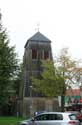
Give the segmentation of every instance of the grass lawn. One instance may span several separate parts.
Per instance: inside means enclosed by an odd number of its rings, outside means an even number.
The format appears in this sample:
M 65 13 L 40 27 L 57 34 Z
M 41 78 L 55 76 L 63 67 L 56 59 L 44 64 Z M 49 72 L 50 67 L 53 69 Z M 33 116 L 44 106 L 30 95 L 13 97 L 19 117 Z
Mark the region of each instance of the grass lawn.
M 24 118 L 11 117 L 0 117 L 0 125 L 16 125 L 18 121 L 20 121 L 24 119 Z

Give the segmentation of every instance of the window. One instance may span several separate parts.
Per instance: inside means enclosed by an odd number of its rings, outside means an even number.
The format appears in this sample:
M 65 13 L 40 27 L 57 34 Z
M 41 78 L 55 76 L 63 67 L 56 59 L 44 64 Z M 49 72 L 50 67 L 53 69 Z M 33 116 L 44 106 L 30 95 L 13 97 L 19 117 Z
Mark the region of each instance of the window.
M 53 120 L 63 120 L 63 118 L 62 114 L 43 114 L 39 116 L 36 116 L 35 120 L 38 121 Z
M 63 118 L 62 114 L 48 114 L 48 120 L 63 120 Z
M 55 120 L 55 114 L 48 114 L 48 120 Z
M 45 60 L 49 58 L 49 51 L 44 51 L 44 58 Z
M 37 59 L 37 50 L 36 49 L 32 49 L 32 59 Z
M 47 114 L 45 114 L 35 117 L 35 120 L 38 121 L 42 121 L 47 120 Z
M 63 118 L 62 114 L 56 114 L 55 119 L 56 120 L 63 120 Z
M 70 120 L 77 120 L 77 118 L 75 114 L 71 114 L 70 116 L 69 114 Z

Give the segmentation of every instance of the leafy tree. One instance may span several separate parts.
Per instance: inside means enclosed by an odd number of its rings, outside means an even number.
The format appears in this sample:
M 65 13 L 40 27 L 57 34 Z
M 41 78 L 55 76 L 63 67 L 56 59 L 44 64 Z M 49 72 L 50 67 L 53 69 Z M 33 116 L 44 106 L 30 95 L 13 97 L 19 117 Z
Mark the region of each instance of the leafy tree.
M 79 70 L 76 70 L 80 67 L 78 67 L 79 63 L 80 62 L 73 59 L 72 58 L 69 54 L 68 49 L 69 48 L 63 48 L 62 50 L 61 48 L 60 55 L 55 59 L 56 61 L 56 65 L 60 71 L 62 76 L 64 80 L 64 83 L 66 87 L 63 92 L 63 95 L 61 96 L 62 98 L 61 102 L 62 106 L 62 110 L 64 110 L 64 98 L 66 91 L 66 89 L 70 89 L 74 88 L 73 87 L 73 85 L 78 85 L 79 86 L 80 81 L 81 83 L 82 76 L 80 74 Z
M 9 94 L 12 89 L 13 91 L 12 85 L 13 87 L 13 79 L 17 74 L 18 67 L 18 63 L 17 54 L 15 52 L 15 47 L 13 46 L 9 46 L 9 41 L 6 29 L 2 27 L 4 26 L 1 25 L 1 19 L 0 22 L 0 106 L 3 105 L 5 105 L 7 103 Z
M 80 77 L 79 72 L 78 68 L 79 70 L 78 64 L 79 66 L 79 61 L 72 59 L 73 58 L 69 55 L 68 48 L 63 48 L 62 50 L 61 48 L 60 55 L 56 58 L 57 66 L 60 70 L 61 73 L 64 78 L 65 83 L 67 87 L 67 88 L 71 88 L 74 83 L 76 85 L 78 81 L 79 83 L 81 76 Z
M 77 67 L 78 61 L 72 59 L 70 55 L 69 57 L 68 48 L 63 48 L 62 50 L 61 48 L 60 54 L 59 56 L 55 58 L 54 63 L 52 61 L 46 60 L 48 61 L 43 61 L 42 64 L 43 69 L 44 69 L 42 73 L 41 74 L 41 79 L 39 78 L 37 79 L 33 78 L 33 82 L 35 86 L 35 89 L 37 86 L 37 89 L 35 90 L 40 91 L 44 91 L 42 92 L 46 94 L 47 93 L 47 95 L 49 94 L 51 96 L 54 96 L 56 91 L 57 96 L 58 94 L 57 90 L 59 89 L 57 89 L 54 93 L 54 95 L 52 92 L 52 95 L 50 94 L 49 90 L 51 90 L 50 85 L 54 85 L 53 86 L 55 85 L 55 88 L 60 87 L 62 82 L 59 81 L 62 81 L 61 78 L 62 80 L 63 78 L 63 83 L 66 84 L 62 86 L 64 87 L 63 90 L 63 95 L 65 95 L 65 93 L 66 89 L 71 87 L 73 85 L 71 84 L 76 84 L 79 79 L 80 81 L 80 78 L 76 69 L 77 69 Z M 46 92 L 46 89 L 47 90 L 49 91 Z M 58 83 L 56 82 L 58 81 Z M 60 84 L 58 84 L 59 82 Z M 57 86 L 56 84 L 57 83 Z M 53 91 L 53 88 L 52 89 Z M 61 91 L 60 92 L 61 94 Z
M 22 79 L 23 81 L 22 75 L 23 77 L 22 71 L 23 73 L 23 66 L 22 62 L 19 66 L 19 71 L 18 69 L 17 75 L 13 80 L 14 84 L 13 85 L 13 89 L 15 90 L 16 96 L 20 97 L 21 95 L 22 97 L 23 90 Z
M 33 82 L 33 88 L 37 91 L 41 92 L 45 95 L 49 97 L 52 97 L 61 95 L 62 99 L 61 101 L 62 107 L 62 112 L 64 109 L 64 99 L 65 93 L 67 88 L 71 88 L 72 86 L 72 84 L 76 84 L 79 81 L 81 81 L 82 77 L 78 71 L 79 70 L 75 70 L 79 68 L 77 68 L 78 61 L 72 59 L 68 52 L 68 48 L 64 48 L 60 51 L 60 55 L 59 56 L 55 58 L 54 64 L 53 66 L 53 62 L 49 61 L 49 60 L 45 62 L 44 60 L 42 64 L 43 70 L 43 72 L 41 74 L 41 79 L 39 78 L 34 78 L 34 77 L 32 78 Z
M 48 61 L 42 61 L 42 68 L 43 70 L 40 77 L 38 78 L 32 77 L 32 82 L 33 80 L 32 84 L 33 82 L 32 86 L 33 84 L 33 89 L 36 91 L 40 92 L 44 95 L 48 97 L 55 97 L 59 95 L 62 95 L 63 91 L 63 88 L 66 88 L 64 87 L 65 83 L 64 85 L 64 80 L 60 73 L 60 72 L 54 65 L 52 61 L 46 60 Z

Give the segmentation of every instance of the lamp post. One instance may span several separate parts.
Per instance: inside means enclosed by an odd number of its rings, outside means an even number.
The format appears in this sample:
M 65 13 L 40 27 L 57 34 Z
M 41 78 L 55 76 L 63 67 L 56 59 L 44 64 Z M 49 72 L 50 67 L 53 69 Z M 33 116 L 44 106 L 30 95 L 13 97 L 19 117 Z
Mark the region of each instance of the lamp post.
M 19 115 L 20 103 L 20 97 L 17 96 L 16 99 L 17 107 L 16 111 L 17 109 L 16 114 L 16 116 L 19 117 L 20 113 Z
M 32 116 L 32 85 L 28 87 L 30 87 L 30 116 Z

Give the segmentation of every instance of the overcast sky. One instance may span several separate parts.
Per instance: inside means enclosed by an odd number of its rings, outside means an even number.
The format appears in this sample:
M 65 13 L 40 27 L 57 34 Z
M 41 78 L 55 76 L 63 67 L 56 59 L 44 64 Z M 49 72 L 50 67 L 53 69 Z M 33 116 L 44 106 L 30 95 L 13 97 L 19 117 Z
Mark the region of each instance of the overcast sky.
M 52 49 L 54 56 L 59 52 L 61 48 L 66 47 L 68 47 L 71 54 L 74 58 L 82 58 L 82 0 L 0 0 L 0 6 L 2 14 L 2 23 L 7 29 L 10 41 L 10 44 L 16 46 L 16 50 L 20 58 L 21 59 L 22 59 L 24 52 L 24 46 L 27 40 L 28 39 L 37 32 L 36 28 L 38 23 L 40 24 L 39 29 L 39 31 L 47 37 L 52 41 Z

